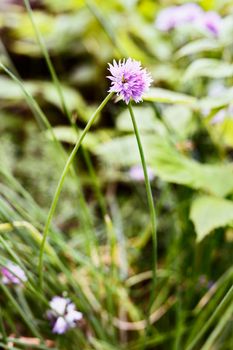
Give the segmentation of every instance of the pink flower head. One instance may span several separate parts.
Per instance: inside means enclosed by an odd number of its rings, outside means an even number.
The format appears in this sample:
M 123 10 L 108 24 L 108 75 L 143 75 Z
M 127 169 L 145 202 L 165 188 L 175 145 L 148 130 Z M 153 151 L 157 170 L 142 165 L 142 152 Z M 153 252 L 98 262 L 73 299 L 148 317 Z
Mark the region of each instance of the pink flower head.
M 143 169 L 141 165 L 135 165 L 131 167 L 129 171 L 129 175 L 132 180 L 139 181 L 139 182 L 144 180 L 144 174 Z M 155 175 L 153 170 L 149 167 L 147 167 L 147 171 L 149 180 L 152 181 L 154 179 Z
M 1 268 L 2 278 L 2 282 L 5 284 L 15 284 L 19 285 L 22 284 L 27 281 L 27 278 L 24 272 L 21 267 L 11 262 L 8 262 L 6 266 Z
M 140 62 L 129 58 L 126 60 L 119 60 L 118 64 L 114 59 L 113 64 L 109 63 L 109 67 L 108 69 L 112 75 L 107 77 L 111 80 L 111 86 L 108 92 L 115 92 L 119 96 L 121 96 L 124 101 L 128 104 L 131 98 L 137 103 L 142 101 L 142 97 L 144 93 L 148 90 L 152 81 L 151 75 L 147 71 L 146 69 L 142 69 Z
M 53 327 L 52 331 L 54 332 L 52 333 L 62 334 L 66 332 L 68 330 L 75 327 L 77 323 L 77 321 L 81 320 L 83 316 L 81 312 L 77 311 L 74 304 L 70 301 L 70 299 L 58 296 L 55 296 L 49 303 L 51 308 L 47 313 L 47 317 L 51 322 Z
M 204 13 L 201 19 L 201 24 L 204 29 L 206 29 L 215 36 L 218 36 L 221 28 L 222 22 L 222 18 L 216 12 L 212 11 L 207 11 L 209 12 Z

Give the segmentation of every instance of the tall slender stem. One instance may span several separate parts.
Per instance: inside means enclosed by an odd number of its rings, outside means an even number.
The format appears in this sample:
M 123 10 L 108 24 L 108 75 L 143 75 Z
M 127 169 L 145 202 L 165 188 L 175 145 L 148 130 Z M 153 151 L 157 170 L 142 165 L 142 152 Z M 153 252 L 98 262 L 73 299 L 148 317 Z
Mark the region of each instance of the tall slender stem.
M 34 18 L 32 9 L 29 0 L 23 0 L 26 8 L 33 28 L 36 36 L 37 41 L 40 47 L 43 54 L 54 85 L 56 87 L 59 98 L 61 102 L 61 105 L 63 112 L 67 117 L 73 129 L 79 134 L 80 131 L 75 123 L 72 119 L 71 111 L 68 109 L 64 94 L 62 90 L 62 87 L 51 59 L 43 38 L 37 25 Z M 92 180 L 93 187 L 103 215 L 103 218 L 106 213 L 106 208 L 104 205 L 104 199 L 100 189 L 99 183 L 89 154 L 87 150 L 81 147 L 81 151 L 83 154 L 85 163 L 86 163 L 90 176 Z
M 143 169 L 144 176 L 147 196 L 150 213 L 151 222 L 152 226 L 152 230 L 153 252 L 153 280 L 148 310 L 148 314 L 150 313 L 150 309 L 152 305 L 154 298 L 154 294 L 156 282 L 157 259 L 157 224 L 156 213 L 153 198 L 152 192 L 149 179 L 148 174 L 145 158 L 143 148 L 141 141 L 139 132 L 135 117 L 133 111 L 132 106 L 130 101 L 128 105 L 128 106 L 131 118 L 133 125 L 134 131 L 136 138 L 142 165 Z
M 104 108 L 107 103 L 112 97 L 113 93 L 109 93 L 107 96 L 93 114 L 89 120 L 86 126 L 80 135 L 75 146 L 72 151 L 67 161 L 60 178 L 53 198 L 48 215 L 43 234 L 40 250 L 38 270 L 39 274 L 39 280 L 40 288 L 42 288 L 43 282 L 43 258 L 45 247 L 45 245 L 49 230 L 52 219 L 57 205 L 58 201 L 63 185 L 66 176 L 68 172 L 74 158 L 77 152 L 81 145 L 84 138 L 96 119 L 101 110 Z

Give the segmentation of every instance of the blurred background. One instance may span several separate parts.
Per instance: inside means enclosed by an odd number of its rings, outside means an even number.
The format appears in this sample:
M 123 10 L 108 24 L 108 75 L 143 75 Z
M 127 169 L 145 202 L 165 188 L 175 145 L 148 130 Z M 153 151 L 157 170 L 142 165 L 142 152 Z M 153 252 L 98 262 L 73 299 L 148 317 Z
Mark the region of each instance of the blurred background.
M 61 262 L 71 273 L 69 279 L 47 252 L 44 296 L 47 300 L 66 291 L 84 316 L 84 324 L 62 337 L 52 335 L 45 313 L 47 308 L 41 301 L 36 302 L 30 291 L 24 290 L 26 305 L 15 291 L 10 291 L 22 310 L 28 315 L 28 308 L 34 310 L 30 316 L 44 339 L 51 339 L 59 349 L 81 349 L 112 350 L 120 349 L 229 350 L 233 348 L 232 325 L 232 300 L 227 300 L 203 335 L 201 331 L 232 285 L 233 207 L 233 60 L 233 0 L 174 1 L 164 0 L 30 0 L 0 0 L 0 232 L 7 244 L 1 242 L 1 265 L 12 259 L 9 248 L 14 251 L 35 283 L 37 283 L 38 247 L 40 240 L 28 224 L 41 233 L 66 158 L 58 146 L 59 141 L 68 154 L 72 150 L 80 130 L 84 128 L 91 115 L 108 93 L 108 62 L 130 57 L 140 61 L 153 77 L 152 89 L 145 95 L 143 103 L 133 106 L 143 142 L 158 219 L 158 274 L 154 301 L 151 309 L 152 323 L 150 331 L 146 331 L 146 310 L 152 283 L 153 254 L 150 222 L 143 175 L 128 110 L 123 102 L 114 98 L 109 102 L 88 134 L 74 162 L 74 176 L 68 174 L 55 214 L 49 240 Z M 17 310 L 3 293 L 0 297 L 4 327 L 8 335 L 14 338 L 31 335 L 30 331 Z

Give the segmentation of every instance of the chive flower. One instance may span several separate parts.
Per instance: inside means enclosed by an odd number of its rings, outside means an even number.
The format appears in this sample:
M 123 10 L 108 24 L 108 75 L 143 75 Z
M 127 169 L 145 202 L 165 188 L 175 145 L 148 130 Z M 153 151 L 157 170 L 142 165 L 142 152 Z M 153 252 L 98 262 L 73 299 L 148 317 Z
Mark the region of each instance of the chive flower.
M 77 311 L 74 303 L 72 303 L 70 299 L 58 296 L 54 296 L 56 297 L 53 297 L 49 304 L 51 309 L 47 311 L 47 317 L 50 321 L 52 325 L 52 332 L 58 334 L 62 334 L 72 328 L 76 328 L 77 322 L 81 320 L 83 316 L 81 312 Z
M 151 75 L 146 70 L 141 67 L 141 62 L 135 60 L 131 58 L 121 60 L 117 63 L 114 59 L 112 64 L 109 63 L 109 67 L 108 69 L 112 75 L 106 77 L 111 80 L 111 86 L 108 92 L 114 92 L 124 100 L 128 104 L 131 99 L 137 103 L 142 101 L 142 97 L 144 93 L 148 90 L 152 81 Z
M 21 267 L 11 262 L 8 262 L 5 266 L 1 268 L 2 279 L 2 283 L 5 284 L 10 284 L 21 285 L 28 280 L 24 272 Z

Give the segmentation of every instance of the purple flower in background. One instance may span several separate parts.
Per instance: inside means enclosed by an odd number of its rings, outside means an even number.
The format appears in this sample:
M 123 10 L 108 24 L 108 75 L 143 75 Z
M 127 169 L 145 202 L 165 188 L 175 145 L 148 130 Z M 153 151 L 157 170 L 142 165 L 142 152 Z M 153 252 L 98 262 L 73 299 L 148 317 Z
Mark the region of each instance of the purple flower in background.
M 27 281 L 27 278 L 24 272 L 21 267 L 11 262 L 8 262 L 6 266 L 1 268 L 2 278 L 2 282 L 5 284 L 15 284 L 19 285 L 22 284 Z
M 222 21 L 221 17 L 217 13 L 213 11 L 208 11 L 210 12 L 205 12 L 200 20 L 200 24 L 202 25 L 204 29 L 206 29 L 210 32 L 215 36 L 218 36 L 221 28 Z
M 55 296 L 49 303 L 51 308 L 47 313 L 47 317 L 51 322 L 53 327 L 52 331 L 54 332 L 52 333 L 62 334 L 66 332 L 68 330 L 75 327 L 77 323 L 77 321 L 81 320 L 83 316 L 82 313 L 76 310 L 74 303 L 72 303 L 70 299 L 58 296 Z
M 131 167 L 128 174 L 129 174 L 130 178 L 136 181 L 143 181 L 144 179 L 144 174 L 143 169 L 141 165 L 136 165 Z M 150 167 L 147 167 L 148 176 L 150 181 L 152 181 L 154 179 L 155 175 L 153 171 Z
M 129 58 L 126 60 L 119 60 L 118 64 L 114 59 L 113 64 L 110 64 L 108 69 L 112 75 L 107 77 L 111 80 L 111 86 L 108 92 L 115 92 L 119 96 L 121 96 L 124 101 L 128 104 L 131 99 L 135 101 L 136 103 L 142 101 L 142 97 L 144 93 L 148 90 L 152 81 L 151 75 L 147 71 L 146 69 L 142 69 L 140 62 Z
M 207 12 L 203 11 L 201 7 L 196 4 L 192 3 L 188 3 L 180 6 L 173 6 L 166 8 L 159 12 L 155 24 L 156 28 L 161 31 L 165 31 L 165 32 L 189 23 L 192 23 L 210 32 L 215 36 L 218 36 L 220 31 L 222 20 L 220 16 L 216 12 L 212 11 Z
M 165 31 L 165 32 L 175 28 L 177 24 L 176 17 L 177 7 L 175 6 L 171 6 L 173 7 L 166 8 L 161 11 L 160 11 L 155 23 L 156 28 L 160 30 L 161 31 Z
M 197 20 L 198 20 L 203 13 L 203 11 L 201 8 L 201 7 L 194 3 L 189 3 L 179 6 L 177 6 L 176 14 L 177 20 L 177 24 L 180 25 L 196 21 Z
M 201 8 L 196 4 L 192 3 L 188 3 L 180 6 L 173 6 L 163 9 L 158 15 L 155 24 L 156 28 L 162 31 L 168 31 L 177 27 L 197 20 L 202 16 L 203 12 Z

